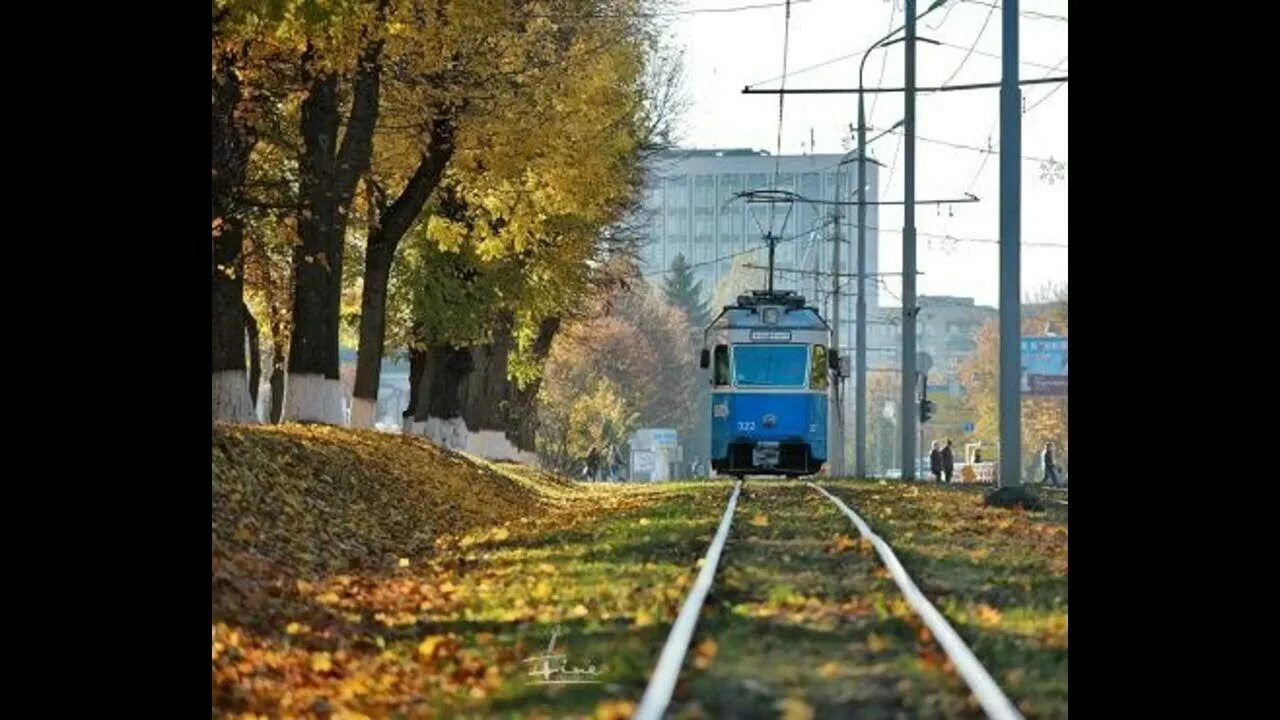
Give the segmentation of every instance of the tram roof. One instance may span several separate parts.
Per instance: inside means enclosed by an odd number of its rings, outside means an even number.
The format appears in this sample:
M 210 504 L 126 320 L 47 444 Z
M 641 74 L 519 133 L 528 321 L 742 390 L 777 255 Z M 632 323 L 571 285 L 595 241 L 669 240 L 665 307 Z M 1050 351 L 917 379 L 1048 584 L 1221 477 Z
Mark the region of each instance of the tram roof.
M 793 330 L 830 330 L 828 326 L 815 309 L 804 304 L 804 298 L 789 291 L 771 293 L 756 291 L 748 295 L 739 296 L 737 304 L 725 306 L 708 329 L 741 328 L 775 328 Z M 760 310 L 766 307 L 776 307 L 781 309 L 776 323 L 765 324 Z

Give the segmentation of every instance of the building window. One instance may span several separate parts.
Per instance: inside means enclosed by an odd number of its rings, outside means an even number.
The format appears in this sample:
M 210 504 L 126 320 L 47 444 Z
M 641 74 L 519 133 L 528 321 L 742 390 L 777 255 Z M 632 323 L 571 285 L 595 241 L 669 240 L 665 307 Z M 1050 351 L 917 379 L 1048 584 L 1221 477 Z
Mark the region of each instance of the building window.
M 668 208 L 667 215 L 665 221 L 665 229 L 667 237 L 671 238 L 679 236 L 683 237 L 689 235 L 689 224 L 690 218 L 687 206 L 678 208 Z
M 743 209 L 739 201 L 735 201 L 721 211 L 719 215 L 718 226 L 718 234 L 722 240 L 741 240 L 744 230 L 744 220 Z
M 818 199 L 821 197 L 821 176 L 817 173 L 806 173 L 801 176 L 801 188 L 800 193 L 807 198 Z
M 714 210 L 717 204 L 715 194 L 715 177 L 710 175 L 701 175 L 694 178 L 694 206 L 700 209 L 704 208 L 710 211 Z
M 690 249 L 688 246 L 688 236 L 683 233 L 673 233 L 668 235 L 665 245 L 665 249 L 668 256 L 673 259 L 676 254 L 684 254 L 687 260 L 691 259 Z
M 696 208 L 694 218 L 694 233 L 695 241 L 700 243 L 704 242 L 709 243 L 714 239 L 715 225 L 714 215 L 710 211 L 706 211 L 701 208 Z
M 687 208 L 689 204 L 689 185 L 687 176 L 681 176 L 668 179 L 666 186 L 666 202 L 668 208 Z

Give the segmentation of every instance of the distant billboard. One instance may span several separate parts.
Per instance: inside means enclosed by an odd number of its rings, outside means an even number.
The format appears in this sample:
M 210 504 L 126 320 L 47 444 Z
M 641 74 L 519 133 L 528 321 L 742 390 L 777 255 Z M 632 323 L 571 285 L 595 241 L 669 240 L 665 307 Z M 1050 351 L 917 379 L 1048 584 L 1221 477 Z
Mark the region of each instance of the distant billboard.
M 1068 388 L 1068 339 L 1064 337 L 1024 337 L 1021 341 L 1021 391 L 1023 395 L 1034 396 L 1066 396 Z

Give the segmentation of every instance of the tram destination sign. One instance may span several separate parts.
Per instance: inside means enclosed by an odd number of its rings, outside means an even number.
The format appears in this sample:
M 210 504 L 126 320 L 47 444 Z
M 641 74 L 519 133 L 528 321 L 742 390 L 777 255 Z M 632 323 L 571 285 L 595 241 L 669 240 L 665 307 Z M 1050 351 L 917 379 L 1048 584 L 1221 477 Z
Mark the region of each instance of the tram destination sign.
M 763 330 L 752 330 L 750 333 L 750 339 L 753 341 L 791 341 L 791 331 Z

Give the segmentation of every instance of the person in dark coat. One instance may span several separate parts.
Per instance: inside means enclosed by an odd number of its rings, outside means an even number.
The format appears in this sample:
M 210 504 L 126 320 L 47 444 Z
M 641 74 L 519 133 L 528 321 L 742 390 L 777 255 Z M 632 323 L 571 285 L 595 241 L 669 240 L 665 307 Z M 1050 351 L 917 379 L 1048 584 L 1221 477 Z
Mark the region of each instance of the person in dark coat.
M 935 482 L 939 482 L 941 478 L 942 466 L 942 458 L 938 443 L 936 441 L 932 443 L 930 455 L 930 471 L 934 477 Z
M 944 447 L 941 452 L 941 457 L 943 477 L 944 482 L 951 483 L 954 469 L 954 460 L 951 440 L 947 439 Z
M 601 455 L 599 451 L 596 447 L 592 447 L 587 456 L 586 465 L 588 479 L 596 482 L 599 478 L 599 471 L 601 459 Z
M 1042 464 L 1044 475 L 1042 482 L 1047 485 L 1056 486 L 1060 483 L 1057 474 L 1057 467 L 1054 463 L 1053 447 L 1051 442 L 1046 442 L 1042 454 Z

